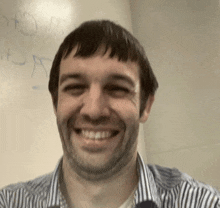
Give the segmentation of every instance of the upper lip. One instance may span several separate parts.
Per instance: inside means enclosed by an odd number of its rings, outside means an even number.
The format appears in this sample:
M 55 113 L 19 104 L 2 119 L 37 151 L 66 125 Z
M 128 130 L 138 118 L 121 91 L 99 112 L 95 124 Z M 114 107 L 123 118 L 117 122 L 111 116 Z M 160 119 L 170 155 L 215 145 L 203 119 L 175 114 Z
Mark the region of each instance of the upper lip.
M 84 131 L 84 135 L 87 131 L 87 135 L 89 131 L 90 136 L 91 138 L 91 133 L 95 134 L 99 133 L 98 134 L 106 133 L 109 134 L 109 137 L 116 136 L 120 131 L 115 129 L 109 128 L 111 129 L 107 128 L 74 128 L 76 133 L 83 133 Z M 93 136 L 94 138 L 94 135 Z
M 74 127 L 75 129 L 89 131 L 97 132 L 106 131 L 119 131 L 119 129 L 115 128 L 108 128 L 110 127 L 106 128 L 96 128 L 92 127 L 94 128 L 88 127 Z

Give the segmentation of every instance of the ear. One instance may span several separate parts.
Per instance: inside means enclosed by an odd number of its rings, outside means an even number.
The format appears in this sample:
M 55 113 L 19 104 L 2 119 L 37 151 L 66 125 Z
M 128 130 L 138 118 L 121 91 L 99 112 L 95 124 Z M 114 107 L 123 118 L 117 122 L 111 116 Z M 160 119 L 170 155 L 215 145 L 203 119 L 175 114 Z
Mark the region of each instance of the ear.
M 52 98 L 53 110 L 56 117 L 57 115 L 57 107 L 56 107 L 54 102 L 56 101 L 53 100 L 53 96 Z
M 55 116 L 57 116 L 57 111 L 55 106 L 53 104 L 53 108 Z
M 148 100 L 147 100 L 145 108 L 140 118 L 140 122 L 142 123 L 146 122 L 149 116 L 151 108 L 155 99 L 154 95 L 149 95 Z

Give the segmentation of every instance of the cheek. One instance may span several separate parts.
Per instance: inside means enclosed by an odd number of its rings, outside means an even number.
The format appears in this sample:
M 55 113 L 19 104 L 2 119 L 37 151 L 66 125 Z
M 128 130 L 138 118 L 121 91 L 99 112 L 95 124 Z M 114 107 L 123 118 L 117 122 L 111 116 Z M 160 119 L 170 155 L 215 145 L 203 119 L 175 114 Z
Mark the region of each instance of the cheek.
M 125 102 L 121 101 L 123 102 L 113 102 L 115 103 L 111 105 L 112 109 L 116 112 L 119 117 L 123 122 L 125 126 L 125 133 L 123 141 L 122 140 L 124 148 L 128 150 L 129 149 L 137 142 L 137 138 L 139 125 L 139 109 L 137 106 L 137 105 L 130 101 Z
M 129 100 L 117 100 L 119 101 L 114 101 L 110 102 L 110 106 L 113 111 L 117 113 L 117 114 L 126 124 L 127 125 L 136 123 L 139 119 L 139 108 L 136 102 L 134 103 L 133 101 Z
M 61 92 L 60 95 L 58 97 L 57 110 L 59 113 L 59 115 L 63 115 L 63 116 L 67 114 L 67 115 L 71 113 L 71 112 L 76 110 L 78 108 L 79 104 L 80 101 L 77 99 L 67 95 L 63 95 Z

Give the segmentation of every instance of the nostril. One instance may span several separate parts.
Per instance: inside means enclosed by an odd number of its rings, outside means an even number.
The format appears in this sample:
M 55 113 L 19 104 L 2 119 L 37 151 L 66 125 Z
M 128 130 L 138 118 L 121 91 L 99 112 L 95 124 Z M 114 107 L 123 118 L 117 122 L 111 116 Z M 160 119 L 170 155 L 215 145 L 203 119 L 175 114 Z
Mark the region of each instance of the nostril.
M 85 122 L 89 122 L 90 124 L 97 125 L 101 125 L 101 124 L 103 125 L 107 123 L 109 123 L 110 119 L 110 118 L 109 116 L 95 115 L 97 116 L 92 115 L 94 116 L 90 115 L 83 115 L 83 117 L 82 117 Z

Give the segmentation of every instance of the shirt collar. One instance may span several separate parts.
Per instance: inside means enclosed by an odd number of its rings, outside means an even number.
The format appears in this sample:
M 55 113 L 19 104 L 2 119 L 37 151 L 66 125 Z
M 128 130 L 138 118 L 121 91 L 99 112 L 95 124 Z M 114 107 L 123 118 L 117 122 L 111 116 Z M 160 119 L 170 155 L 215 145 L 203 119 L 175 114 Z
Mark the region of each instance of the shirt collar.
M 138 154 L 137 160 L 138 164 L 139 176 L 139 180 L 137 189 L 135 193 L 135 204 L 139 204 L 142 202 L 147 201 L 151 201 L 155 203 L 158 207 L 161 207 L 161 203 L 159 195 L 158 195 L 156 186 L 153 175 L 149 168 L 145 165 L 143 160 L 141 156 Z M 53 173 L 52 174 L 52 178 L 48 196 L 47 201 L 47 207 L 50 208 L 59 208 L 60 206 L 60 196 L 58 180 L 59 176 L 59 173 L 61 169 L 62 163 L 62 158 L 61 158 L 58 163 Z
M 161 201 L 159 196 L 157 192 L 157 189 L 152 172 L 150 170 L 147 165 L 146 166 L 141 156 L 138 153 L 137 162 L 138 160 L 139 174 L 139 178 L 138 187 L 135 194 L 136 195 L 135 199 L 135 203 L 138 204 L 145 201 L 150 201 L 154 202 L 157 206 L 157 207 L 161 207 Z
M 45 207 L 52 208 L 59 208 L 60 206 L 60 201 L 59 186 L 58 182 L 59 180 L 59 174 L 61 169 L 62 163 L 62 158 L 61 158 L 58 163 L 53 173 L 52 174 L 51 185 L 50 183 L 49 193 L 47 199 L 47 206 Z

